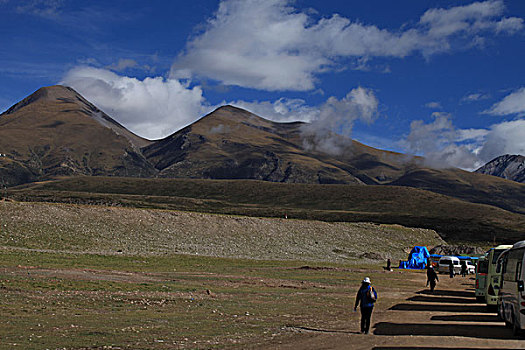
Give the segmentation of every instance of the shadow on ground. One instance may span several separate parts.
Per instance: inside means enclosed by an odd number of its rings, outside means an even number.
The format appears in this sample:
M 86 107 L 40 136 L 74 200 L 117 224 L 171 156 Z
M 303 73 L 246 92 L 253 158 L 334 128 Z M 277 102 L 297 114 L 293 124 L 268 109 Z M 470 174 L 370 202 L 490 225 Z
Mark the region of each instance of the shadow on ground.
M 431 320 L 441 321 L 464 322 L 501 322 L 496 315 L 488 314 L 481 315 L 477 314 L 471 315 L 445 315 L 431 316 Z
M 418 324 L 381 322 L 375 325 L 375 329 L 373 333 L 377 335 L 400 336 L 404 335 L 421 336 L 453 336 L 479 338 L 490 339 L 516 339 L 512 334 L 511 330 L 506 328 L 503 324 L 501 326 L 491 325 L 475 325 L 453 324 Z
M 464 298 L 472 298 L 476 297 L 474 292 L 464 291 L 444 290 L 440 290 L 438 289 L 433 292 L 432 293 L 429 289 L 425 289 L 418 292 L 416 294 L 436 295 L 443 296 L 463 297 Z
M 411 301 L 422 302 L 441 303 L 460 304 L 474 304 L 478 302 L 475 299 L 469 298 L 456 297 L 440 296 L 430 296 L 418 295 L 408 298 L 407 300 Z
M 406 303 L 404 304 L 398 304 L 393 306 L 388 310 L 407 311 L 419 311 L 442 312 L 446 312 L 469 313 L 488 313 L 486 306 L 480 305 L 458 305 L 424 304 L 414 304 Z
M 304 331 L 309 332 L 330 333 L 337 333 L 356 334 L 360 334 L 360 332 L 354 331 L 339 330 L 331 329 L 315 328 L 311 327 L 299 326 L 287 326 L 288 329 L 294 331 L 302 332 Z

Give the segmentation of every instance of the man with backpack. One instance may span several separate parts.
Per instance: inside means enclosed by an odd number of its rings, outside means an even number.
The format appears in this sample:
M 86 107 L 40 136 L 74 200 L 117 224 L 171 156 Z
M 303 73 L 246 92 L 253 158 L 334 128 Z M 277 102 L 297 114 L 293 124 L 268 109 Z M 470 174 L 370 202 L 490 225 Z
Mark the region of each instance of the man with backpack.
M 360 304 L 361 310 L 361 333 L 368 334 L 370 326 L 370 322 L 373 309 L 375 303 L 377 299 L 377 293 L 371 285 L 370 277 L 365 277 L 359 290 L 357 293 L 354 309 L 355 312 Z

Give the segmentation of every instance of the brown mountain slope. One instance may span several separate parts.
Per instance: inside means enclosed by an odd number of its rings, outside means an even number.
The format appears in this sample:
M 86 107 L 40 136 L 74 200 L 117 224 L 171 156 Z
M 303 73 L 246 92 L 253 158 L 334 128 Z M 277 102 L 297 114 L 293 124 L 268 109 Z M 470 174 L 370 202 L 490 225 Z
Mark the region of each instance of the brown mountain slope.
M 400 159 L 404 156 L 390 152 L 379 151 L 336 135 L 331 136 L 342 145 L 342 152 L 336 156 L 317 151 L 311 147 L 305 147 L 304 123 L 277 123 L 264 119 L 244 110 L 230 106 L 224 106 L 178 132 L 143 149 L 144 155 L 159 171 L 161 177 L 225 179 L 253 179 L 277 182 L 300 183 L 336 183 L 359 184 L 378 184 L 400 176 L 406 167 L 403 163 L 395 163 L 395 159 Z
M 70 88 L 55 86 L 41 89 L 0 115 L 0 183 L 10 185 L 45 179 L 61 175 L 75 175 L 223 179 L 250 179 L 289 183 L 384 185 L 415 187 L 472 202 L 493 205 L 518 213 L 525 213 L 525 185 L 489 176 L 468 173 L 457 169 L 439 170 L 423 167 L 421 159 L 369 147 L 341 136 L 312 129 L 311 125 L 303 123 L 275 123 L 238 108 L 226 106 L 220 108 L 187 127 L 162 140 L 148 141 L 128 131 Z M 405 205 L 401 199 L 399 205 Z
M 296 183 L 393 185 L 419 188 L 472 202 L 492 205 L 520 213 L 525 213 L 525 186 L 511 181 L 455 169 L 431 169 L 424 166 L 421 158 L 375 149 L 337 135 L 329 135 L 332 143 L 337 145 L 341 151 L 336 155 L 320 152 L 315 146 L 315 136 L 308 132 L 308 125 L 303 123 L 275 123 L 238 108 L 225 105 L 191 125 L 142 149 L 144 154 L 159 171 L 159 176 L 173 178 L 236 179 L 251 179 L 278 182 Z
M 494 206 L 518 213 L 525 214 L 525 185 L 512 181 L 492 176 L 469 172 L 458 169 L 433 169 L 419 168 L 408 172 L 396 180 L 391 183 L 391 185 L 414 187 L 450 196 L 474 203 L 488 204 Z
M 54 86 L 41 89 L 0 115 L 0 153 L 5 156 L 0 157 L 0 167 L 5 182 L 13 184 L 60 175 L 92 175 L 151 176 L 156 172 L 140 153 L 140 147 L 147 146 L 150 142 L 130 132 L 98 109 L 73 90 L 62 86 Z

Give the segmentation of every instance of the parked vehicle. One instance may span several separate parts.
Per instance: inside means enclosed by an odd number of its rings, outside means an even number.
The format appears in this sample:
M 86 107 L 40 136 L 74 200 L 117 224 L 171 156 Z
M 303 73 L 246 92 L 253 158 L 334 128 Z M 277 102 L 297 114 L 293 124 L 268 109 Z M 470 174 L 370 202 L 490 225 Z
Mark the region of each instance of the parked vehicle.
M 500 258 L 502 269 L 501 276 L 502 278 L 500 292 L 500 299 L 498 303 L 498 314 L 505 322 L 506 326 L 512 327 L 514 335 L 519 335 L 525 328 L 525 267 L 525 240 L 516 243 L 508 250 L 503 253 Z
M 442 257 L 441 257 L 438 263 L 438 272 L 441 273 L 449 273 L 449 269 L 450 261 L 452 261 L 453 266 L 455 274 L 459 274 L 461 272 L 461 268 L 460 261 L 457 257 L 453 256 L 444 256 Z
M 475 274 L 476 272 L 476 267 L 473 263 L 472 261 L 468 260 L 466 261 L 467 267 L 467 274 Z
M 486 291 L 486 280 L 488 269 L 488 260 L 485 258 L 480 258 L 477 265 L 476 272 L 475 292 L 476 300 L 479 302 L 486 302 L 485 289 Z
M 486 305 L 491 309 L 496 309 L 497 307 L 501 278 L 501 271 L 497 273 L 497 262 L 498 258 L 502 252 L 512 247 L 512 245 L 500 245 L 490 249 L 487 253 L 488 268 L 485 287 Z

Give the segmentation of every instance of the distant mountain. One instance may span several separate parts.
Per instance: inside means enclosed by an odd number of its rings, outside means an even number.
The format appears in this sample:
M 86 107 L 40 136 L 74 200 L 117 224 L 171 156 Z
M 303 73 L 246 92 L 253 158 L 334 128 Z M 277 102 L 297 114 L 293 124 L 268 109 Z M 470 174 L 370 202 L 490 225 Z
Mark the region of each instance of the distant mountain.
M 140 148 L 148 145 L 151 142 L 132 133 L 107 115 L 70 88 L 59 86 L 53 86 L 40 89 L 0 115 L 0 180 L 9 185 L 51 178 L 57 176 L 71 175 L 142 176 L 154 176 L 157 172 L 142 155 Z
M 230 106 L 223 106 L 183 129 L 161 140 L 150 141 L 133 134 L 69 87 L 54 86 L 41 89 L 0 115 L 0 184 L 12 185 L 52 179 L 61 176 L 108 176 L 158 178 L 232 179 L 259 180 L 286 183 L 376 185 L 391 185 L 417 188 L 473 202 L 495 206 L 518 213 L 525 213 L 525 185 L 491 176 L 454 169 L 431 169 L 424 166 L 421 158 L 372 148 L 339 135 L 321 130 L 314 130 L 312 125 L 304 123 L 278 123 L 267 120 L 245 110 Z M 405 205 L 401 197 L 398 205 Z
M 232 106 L 224 106 L 168 137 L 143 148 L 143 153 L 159 172 L 159 177 L 186 178 L 232 179 L 252 179 L 276 182 L 301 183 L 378 184 L 385 183 L 398 177 L 414 165 L 406 155 L 377 150 L 337 135 L 328 135 L 338 146 L 338 153 L 334 155 L 317 150 L 319 141 L 314 139 L 308 140 L 307 124 L 301 122 L 287 123 L 278 123 L 267 120 L 249 112 Z
M 494 159 L 475 171 L 475 172 L 490 175 L 496 176 L 521 183 L 525 183 L 525 156 L 519 155 L 503 155 Z

